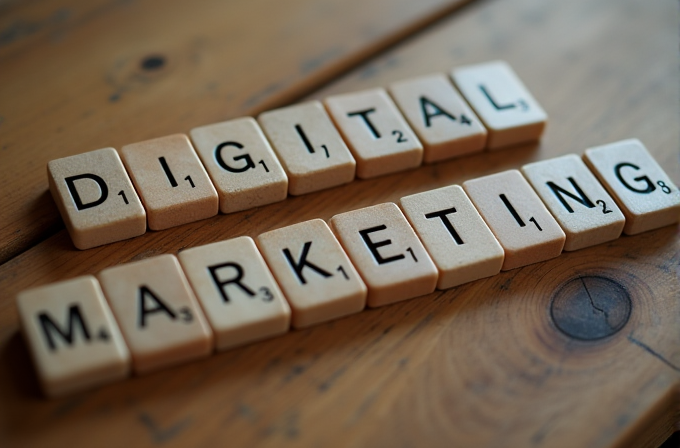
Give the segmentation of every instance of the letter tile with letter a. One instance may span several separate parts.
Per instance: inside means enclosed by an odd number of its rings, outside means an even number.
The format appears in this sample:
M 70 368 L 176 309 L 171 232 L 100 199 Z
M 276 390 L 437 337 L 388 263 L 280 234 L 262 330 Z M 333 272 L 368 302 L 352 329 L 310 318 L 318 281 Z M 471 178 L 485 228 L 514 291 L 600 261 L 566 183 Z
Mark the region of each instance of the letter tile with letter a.
M 146 232 L 146 214 L 141 202 L 115 149 L 105 148 L 89 152 L 50 161 L 47 166 L 48 177 L 51 193 L 58 207 L 71 238 L 78 249 L 86 249 L 142 235 Z
M 216 348 L 222 350 L 282 334 L 288 331 L 290 325 L 291 311 L 289 306 L 252 239 L 245 236 L 185 250 L 179 253 L 178 258 L 215 334 Z
M 434 292 L 437 283 L 438 271 L 425 249 L 399 208 L 393 203 L 384 203 L 336 215 L 330 219 L 332 228 L 354 264 L 361 274 L 368 287 L 368 306 L 376 307 Z
M 130 353 L 96 279 L 90 275 L 23 291 L 17 297 L 17 306 L 23 334 L 31 353 L 41 385 L 46 395 L 54 398 L 125 378 L 130 374 Z
M 292 309 L 292 325 L 296 328 L 301 328 L 362 311 L 365 307 L 366 295 L 366 286 L 328 226 L 323 220 L 315 219 L 260 234 L 257 240 L 257 245 L 284 293 Z
M 636 139 L 631 139 L 587 149 L 583 157 L 585 162 L 616 200 L 626 219 L 623 232 L 632 235 L 677 223 L 680 218 L 680 193 L 677 187 L 650 154 L 642 143 Z
M 105 269 L 98 274 L 102 289 L 118 322 L 132 355 L 134 372 L 141 374 L 179 363 L 207 356 L 213 351 L 213 335 L 176 257 L 168 254 Z

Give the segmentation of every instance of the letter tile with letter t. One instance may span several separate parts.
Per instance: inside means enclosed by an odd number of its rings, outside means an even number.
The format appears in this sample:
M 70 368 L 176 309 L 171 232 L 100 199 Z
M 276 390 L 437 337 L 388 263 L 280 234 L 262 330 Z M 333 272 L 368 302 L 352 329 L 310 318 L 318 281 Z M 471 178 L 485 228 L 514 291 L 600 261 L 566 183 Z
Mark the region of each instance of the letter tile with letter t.
M 47 166 L 48 179 L 51 193 L 58 207 L 74 245 L 79 249 L 86 249 L 142 235 L 146 232 L 146 214 L 141 202 L 115 149 L 105 148 L 50 161 Z

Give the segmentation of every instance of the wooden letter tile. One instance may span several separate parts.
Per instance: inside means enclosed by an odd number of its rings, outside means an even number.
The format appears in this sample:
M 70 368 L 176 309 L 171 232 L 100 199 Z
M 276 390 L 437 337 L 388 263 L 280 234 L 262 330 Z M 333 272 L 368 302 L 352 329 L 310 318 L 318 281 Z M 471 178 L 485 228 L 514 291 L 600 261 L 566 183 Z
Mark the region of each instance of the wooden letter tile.
M 240 211 L 283 200 L 288 196 L 288 179 L 282 167 L 257 123 L 253 118 L 247 117 L 192 129 L 190 133 L 197 152 L 217 190 L 220 200 L 220 210 L 224 213 Z
M 22 331 L 33 358 L 41 385 L 47 396 L 55 397 L 83 390 L 127 377 L 130 371 L 130 354 L 109 307 L 95 278 L 91 276 L 85 276 L 24 291 L 17 296 L 17 304 Z
M 623 232 L 632 235 L 677 223 L 680 218 L 680 193 L 678 189 L 638 139 L 629 139 L 586 150 L 583 158 L 585 162 L 616 200 L 626 219 Z
M 455 84 L 483 122 L 488 131 L 487 148 L 493 149 L 539 139 L 545 127 L 547 120 L 547 115 L 507 63 L 500 61 L 481 64 L 454 69 L 452 76 Z
M 257 239 L 257 243 L 267 263 L 282 289 L 292 309 L 292 325 L 296 328 L 302 328 L 358 312 L 364 309 L 366 298 L 366 287 L 337 240 L 325 222 L 319 219 L 315 219 L 261 234 Z
M 186 135 L 176 134 L 164 137 L 127 145 L 121 149 L 121 156 L 146 209 L 149 228 L 153 230 L 161 230 L 206 218 L 216 215 L 218 210 L 218 195 L 205 170 L 192 147 Z
M 357 162 L 357 178 L 370 178 L 421 166 L 423 155 L 423 147 L 383 88 L 328 97 L 324 102 L 333 120 L 340 130 Z
M 487 132 L 481 122 L 446 77 L 441 73 L 393 83 L 388 90 L 418 136 L 424 148 L 424 162 L 429 163 L 483 150 L 486 143 Z
M 106 269 L 98 274 L 102 288 L 124 336 L 132 355 L 134 371 L 139 374 L 146 373 L 160 368 L 209 355 L 213 347 L 213 336 L 193 293 L 175 256 L 171 255 L 163 255 Z
M 399 208 L 394 203 L 384 203 L 377 205 L 336 215 L 330 221 L 334 231 L 368 287 L 368 306 L 376 307 L 430 293 L 436 288 L 438 271 L 425 249 Z
M 437 289 L 447 289 L 468 282 L 498 274 L 501 269 L 504 258 L 504 251 L 461 187 L 454 185 L 401 198 L 400 202 L 406 216 L 423 243 L 439 271 Z
M 98 150 L 50 161 L 47 166 L 48 178 L 51 192 L 75 246 L 80 249 L 86 249 L 141 235 L 146 232 L 146 213 L 117 153 L 112 147 Z
M 333 187 L 350 182 L 355 178 L 356 164 L 350 152 L 319 101 L 312 101 L 262 113 L 257 119 L 272 145 L 288 177 L 290 195 L 300 195 Z
M 625 223 L 625 217 L 614 201 L 578 156 L 572 154 L 523 166 L 522 171 L 566 234 L 565 251 L 572 251 L 613 240 L 620 236 Z
M 560 256 L 565 242 L 565 234 L 537 195 L 518 170 L 510 170 L 499 173 L 467 181 L 463 185 L 465 191 L 505 251 L 505 257 L 502 270 L 508 270 Z
M 285 333 L 289 330 L 291 313 L 289 306 L 253 241 L 250 237 L 241 237 L 181 251 L 178 258 L 215 334 L 216 348 L 222 350 Z

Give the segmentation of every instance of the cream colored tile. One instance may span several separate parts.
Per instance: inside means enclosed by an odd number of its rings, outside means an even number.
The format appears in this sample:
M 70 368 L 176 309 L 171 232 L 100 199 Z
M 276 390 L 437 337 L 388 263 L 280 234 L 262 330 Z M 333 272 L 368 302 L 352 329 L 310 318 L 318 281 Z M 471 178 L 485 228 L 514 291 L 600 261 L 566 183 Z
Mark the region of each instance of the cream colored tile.
M 56 397 L 84 390 L 128 377 L 130 370 L 130 354 L 98 283 L 93 276 L 85 276 L 24 291 L 17 296 L 17 305 L 22 331 L 36 367 L 41 385 L 46 395 Z
M 427 250 L 439 272 L 437 289 L 447 289 L 468 282 L 498 274 L 501 269 L 504 258 L 504 251 L 461 187 L 454 185 L 400 198 L 400 203 L 404 213 Z
M 261 252 L 284 293 L 292 309 L 292 324 L 296 329 L 305 327 L 358 312 L 364 309 L 366 297 L 366 287 L 337 240 L 325 222 L 319 219 L 315 219 L 261 234 L 256 240 Z
M 444 74 L 434 74 L 393 83 L 388 90 L 417 135 L 424 148 L 424 162 L 429 163 L 443 160 L 483 150 L 486 143 L 487 131 L 475 114 L 456 90 Z
M 153 230 L 161 230 L 213 216 L 218 213 L 218 195 L 205 170 L 185 134 L 176 134 L 123 146 L 121 156 L 146 209 L 149 228 Z
M 638 139 L 629 139 L 585 150 L 583 160 L 604 185 L 617 202 L 627 220 L 622 232 L 631 235 L 677 223 L 680 219 L 680 193 L 675 185 Z
M 48 179 L 52 195 L 58 207 L 70 236 L 77 248 L 86 249 L 142 235 L 146 232 L 146 213 L 117 153 L 112 147 L 98 150 L 50 161 L 47 166 Z
M 369 90 L 327 97 L 324 102 L 330 115 L 342 134 L 357 162 L 357 178 L 370 178 L 418 167 L 422 163 L 423 147 L 383 88 Z
M 161 255 L 155 257 L 106 269 L 98 274 L 100 283 L 132 354 L 134 372 L 141 374 L 179 363 L 207 356 L 213 351 L 213 335 L 200 308 L 176 257 L 172 255 Z
M 203 309 L 215 335 L 217 349 L 222 350 L 286 333 L 290 325 L 291 311 L 289 306 L 253 241 L 250 237 L 241 237 L 185 250 L 178 255 L 181 265 Z
M 330 221 L 332 228 L 368 287 L 368 306 L 376 307 L 430 293 L 436 288 L 438 271 L 425 249 L 399 208 L 394 203 L 385 203 L 336 215 Z
M 220 200 L 220 210 L 224 213 L 240 211 L 284 200 L 288 192 L 288 179 L 282 167 L 257 123 L 253 118 L 246 117 L 225 122 L 192 129 L 190 135 L 199 156 L 217 190 Z
M 465 191 L 505 251 L 505 257 L 502 270 L 509 270 L 556 257 L 561 254 L 565 241 L 565 234 L 537 195 L 518 170 L 511 170 L 467 181 L 462 185 Z
M 625 222 L 624 216 L 614 201 L 578 156 L 572 154 L 526 165 L 521 168 L 523 173 L 566 234 L 565 251 L 573 251 L 616 239 L 621 235 Z
M 526 88 L 508 64 L 502 61 L 495 61 L 476 65 L 461 67 L 453 70 L 452 75 L 455 84 L 487 128 L 488 133 L 487 148 L 494 149 L 525 142 L 538 140 L 542 134 L 547 122 L 547 115 Z
M 333 187 L 350 182 L 355 178 L 356 164 L 354 159 L 319 101 L 312 101 L 262 113 L 257 119 L 272 145 L 288 177 L 290 195 L 300 195 Z

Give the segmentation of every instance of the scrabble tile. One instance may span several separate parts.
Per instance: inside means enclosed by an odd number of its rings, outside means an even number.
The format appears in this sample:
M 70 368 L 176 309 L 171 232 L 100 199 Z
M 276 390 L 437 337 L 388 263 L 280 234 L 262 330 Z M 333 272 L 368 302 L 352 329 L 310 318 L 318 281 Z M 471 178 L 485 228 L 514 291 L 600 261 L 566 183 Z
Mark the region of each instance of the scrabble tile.
M 370 178 L 418 167 L 422 163 L 423 149 L 418 139 L 406 122 L 384 89 L 373 89 L 365 91 L 332 96 L 324 101 L 331 117 L 341 132 L 357 162 L 357 178 Z
M 542 134 L 547 121 L 547 115 L 526 88 L 508 64 L 502 61 L 497 61 L 462 67 L 453 70 L 452 77 L 457 87 L 475 111 L 486 127 L 488 132 L 487 148 L 494 149 L 525 142 L 538 140 Z
M 288 179 L 282 167 L 257 123 L 253 118 L 246 117 L 225 122 L 192 129 L 190 135 L 199 156 L 217 190 L 219 197 L 221 213 L 229 213 L 244 210 L 284 200 L 288 192 Z
M 437 285 L 437 289 L 447 289 L 468 282 L 498 274 L 501 269 L 504 258 L 504 251 L 461 187 L 457 185 L 453 185 L 408 196 L 401 198 L 400 203 L 404 213 L 427 250 L 439 272 Z
M 56 397 L 80 391 L 125 378 L 130 374 L 130 354 L 96 279 L 90 275 L 23 291 L 17 297 L 17 305 L 22 331 L 37 370 L 40 383 L 46 395 Z
M 206 172 L 186 136 L 181 133 L 123 146 L 121 156 L 146 209 L 149 228 L 153 230 L 161 230 L 206 218 L 216 215 L 218 210 L 218 198 L 217 193 Z
M 376 307 L 430 293 L 436 288 L 438 271 L 422 244 L 397 206 L 391 202 L 373 206 L 336 215 L 330 219 L 332 228 L 368 287 L 368 295 L 367 302 L 369 306 Z
M 325 222 L 319 219 L 315 219 L 261 234 L 257 239 L 258 247 L 283 291 L 292 309 L 292 324 L 296 329 L 305 327 L 358 312 L 364 309 L 366 297 L 366 287 L 337 240 Z
M 257 119 L 272 145 L 288 177 L 290 195 L 300 195 L 341 185 L 355 180 L 356 162 L 319 101 L 312 101 L 262 113 Z
M 560 255 L 565 242 L 565 234 L 537 195 L 518 170 L 511 170 L 467 181 L 462 185 L 465 191 L 505 251 L 505 257 L 502 269 L 503 271 L 550 259 Z
M 629 139 L 593 148 L 587 149 L 583 157 L 586 164 L 604 185 L 619 205 L 626 219 L 623 232 L 632 235 L 673 224 L 680 220 L 680 193 L 675 185 L 638 139 Z
M 98 275 L 100 283 L 132 354 L 133 368 L 136 373 L 141 374 L 186 361 L 208 356 L 212 352 L 213 344 L 213 335 L 175 256 L 171 255 L 162 255 L 139 261 L 113 267 L 101 271 Z
M 390 87 L 389 92 L 417 135 L 424 148 L 424 162 L 431 163 L 483 150 L 486 143 L 487 131 L 475 114 L 445 76 L 441 73 L 393 83 Z
M 142 235 L 146 232 L 146 213 L 117 153 L 112 147 L 97 150 L 51 161 L 47 165 L 48 179 L 51 193 L 57 205 L 71 238 L 78 249 L 86 249 Z
M 565 251 L 572 251 L 613 240 L 620 236 L 625 223 L 625 217 L 614 201 L 578 156 L 572 154 L 522 166 L 522 172 L 566 234 Z
M 288 331 L 290 325 L 291 311 L 287 302 L 251 238 L 246 236 L 184 250 L 178 256 L 181 265 L 203 309 L 215 335 L 217 349 L 222 350 L 282 334 Z

